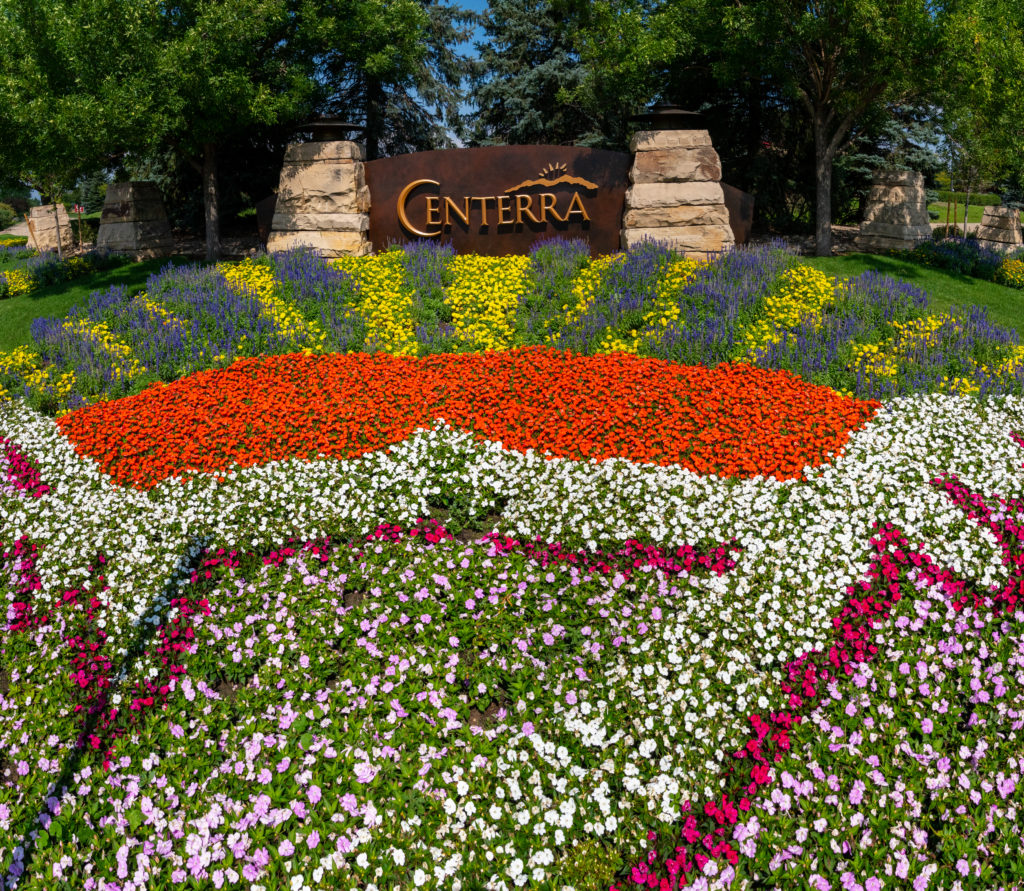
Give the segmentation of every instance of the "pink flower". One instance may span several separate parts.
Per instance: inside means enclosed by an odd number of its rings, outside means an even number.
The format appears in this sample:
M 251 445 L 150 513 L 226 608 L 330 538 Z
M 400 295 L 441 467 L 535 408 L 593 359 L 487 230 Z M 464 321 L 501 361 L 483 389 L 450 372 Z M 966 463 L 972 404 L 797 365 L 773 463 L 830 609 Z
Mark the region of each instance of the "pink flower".
M 293 844 L 286 838 L 280 845 L 278 849 L 279 854 L 284 857 L 290 857 L 295 851 Z
M 321 800 L 322 795 L 320 787 L 316 785 L 312 785 L 309 789 L 307 794 L 310 802 L 315 805 Z

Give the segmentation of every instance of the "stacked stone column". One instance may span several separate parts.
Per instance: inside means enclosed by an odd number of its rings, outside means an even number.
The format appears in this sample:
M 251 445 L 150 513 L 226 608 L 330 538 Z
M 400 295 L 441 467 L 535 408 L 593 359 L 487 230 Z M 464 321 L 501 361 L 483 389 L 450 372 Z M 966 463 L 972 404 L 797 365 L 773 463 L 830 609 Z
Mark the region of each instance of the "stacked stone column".
M 30 227 L 34 238 L 34 246 L 41 251 L 56 251 L 58 247 L 58 218 L 59 222 L 60 243 L 64 251 L 72 250 L 74 246 L 74 239 L 68 212 L 62 204 L 31 207 L 29 214 Z M 55 216 L 55 206 L 57 211 Z
M 174 248 L 174 240 L 169 221 L 159 188 L 153 182 L 124 182 L 108 184 L 95 246 L 100 249 L 131 254 L 138 258 L 149 258 L 170 255 Z
M 370 197 L 365 181 L 363 146 L 351 141 L 331 141 L 289 145 L 286 151 L 267 248 L 271 252 L 309 246 L 327 257 L 368 254 L 372 251 L 368 236 Z
M 912 171 L 876 171 L 869 192 L 864 220 L 854 244 L 859 251 L 882 252 L 893 250 L 909 250 L 932 235 L 922 174 Z
M 726 250 L 733 246 L 734 238 L 721 184 L 721 164 L 707 130 L 663 130 L 638 132 L 630 145 L 634 156 L 626 198 L 621 244 L 625 250 L 647 239 L 659 240 L 689 257 L 704 258 L 708 253 Z
M 982 221 L 976 233 L 979 243 L 988 248 L 1002 252 L 1014 250 L 1024 245 L 1019 209 L 997 206 L 990 206 L 985 208 Z

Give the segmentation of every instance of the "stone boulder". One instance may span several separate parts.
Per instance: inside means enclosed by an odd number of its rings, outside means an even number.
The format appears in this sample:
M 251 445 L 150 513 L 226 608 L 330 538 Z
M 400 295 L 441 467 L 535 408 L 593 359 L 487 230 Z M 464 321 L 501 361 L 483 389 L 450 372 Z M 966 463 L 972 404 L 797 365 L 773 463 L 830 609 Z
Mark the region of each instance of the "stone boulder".
M 629 176 L 631 186 L 627 189 L 620 245 L 626 250 L 648 238 L 662 242 L 690 257 L 703 258 L 709 253 L 727 250 L 735 241 L 721 183 L 721 164 L 707 130 L 666 130 L 637 132 L 630 145 L 635 157 Z
M 30 244 L 40 251 L 58 251 L 58 227 L 61 248 L 65 251 L 73 250 L 75 244 L 69 216 L 63 204 L 30 207 L 29 216 Z
M 326 257 L 368 254 L 372 249 L 368 238 L 370 194 L 365 181 L 363 147 L 351 141 L 333 141 L 289 145 L 285 154 L 267 248 L 271 252 L 304 246 L 313 248 Z
M 132 182 L 112 183 L 108 185 L 96 240 L 97 249 L 131 254 L 140 259 L 164 256 L 173 253 L 175 244 L 169 221 L 159 188 L 153 182 Z
M 1020 211 L 1015 208 L 996 206 L 985 207 L 982 221 L 975 234 L 980 244 L 991 249 L 1003 252 L 1014 250 L 1024 245 L 1020 215 Z
M 876 171 L 867 197 L 865 215 L 854 245 L 859 251 L 874 252 L 884 252 L 892 250 L 908 250 L 931 237 L 931 227 L 928 215 L 923 176 L 915 171 Z

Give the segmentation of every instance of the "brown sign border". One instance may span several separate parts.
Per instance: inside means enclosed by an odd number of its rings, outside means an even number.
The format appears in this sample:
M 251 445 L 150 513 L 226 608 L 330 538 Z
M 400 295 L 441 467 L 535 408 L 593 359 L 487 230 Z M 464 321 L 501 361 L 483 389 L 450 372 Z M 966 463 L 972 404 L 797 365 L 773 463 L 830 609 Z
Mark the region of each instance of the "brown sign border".
M 493 255 L 524 254 L 534 242 L 556 236 L 588 240 L 593 255 L 618 251 L 629 171 L 633 161 L 632 154 L 587 148 L 562 146 L 490 146 L 414 153 L 366 162 L 365 175 L 370 192 L 369 237 L 375 251 L 385 250 L 389 245 L 423 239 L 417 232 L 429 234 L 429 240 L 451 242 L 457 251 Z M 402 224 L 399 207 L 405 207 L 408 226 Z M 427 218 L 441 222 L 427 225 Z

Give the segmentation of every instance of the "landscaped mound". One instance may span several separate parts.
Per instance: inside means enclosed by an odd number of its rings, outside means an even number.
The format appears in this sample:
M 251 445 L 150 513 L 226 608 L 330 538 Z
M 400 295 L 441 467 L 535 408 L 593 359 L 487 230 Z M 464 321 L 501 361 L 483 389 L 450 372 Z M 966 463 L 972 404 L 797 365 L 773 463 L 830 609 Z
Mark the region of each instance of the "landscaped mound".
M 289 458 L 354 457 L 399 443 L 418 429 L 435 427 L 439 419 L 515 450 L 549 451 L 554 456 L 598 460 L 619 457 L 650 463 L 680 465 L 696 472 L 723 476 L 799 478 L 805 466 L 820 464 L 843 447 L 851 431 L 872 417 L 878 403 L 853 400 L 780 371 L 768 371 L 745 365 L 685 366 L 620 354 L 588 357 L 546 349 L 524 349 L 480 355 L 436 355 L 417 360 L 386 355 L 293 355 L 241 360 L 222 370 L 212 370 L 117 401 L 98 403 L 61 418 L 59 425 L 81 454 L 92 456 L 117 482 L 147 489 L 169 477 L 197 472 L 216 473 Z
M 733 361 L 790 372 L 807 381 L 863 398 L 882 399 L 911 393 L 952 392 L 988 395 L 1024 392 L 1024 350 L 1015 331 L 993 323 L 982 308 L 970 307 L 929 314 L 927 295 L 907 283 L 873 272 L 840 282 L 804 264 L 777 244 L 731 251 L 697 263 L 651 241 L 614 256 L 591 258 L 585 242 L 557 240 L 540 244 L 528 256 L 488 257 L 454 254 L 450 246 L 422 244 L 328 262 L 309 252 L 291 252 L 215 267 L 167 267 L 139 294 L 118 286 L 96 293 L 66 316 L 33 321 L 33 345 L 0 354 L 0 397 L 22 398 L 47 414 L 59 414 L 97 401 L 137 393 L 156 380 L 167 382 L 247 357 L 294 353 L 382 353 L 409 357 L 545 346 L 593 356 L 621 352 L 688 365 L 712 366 Z

